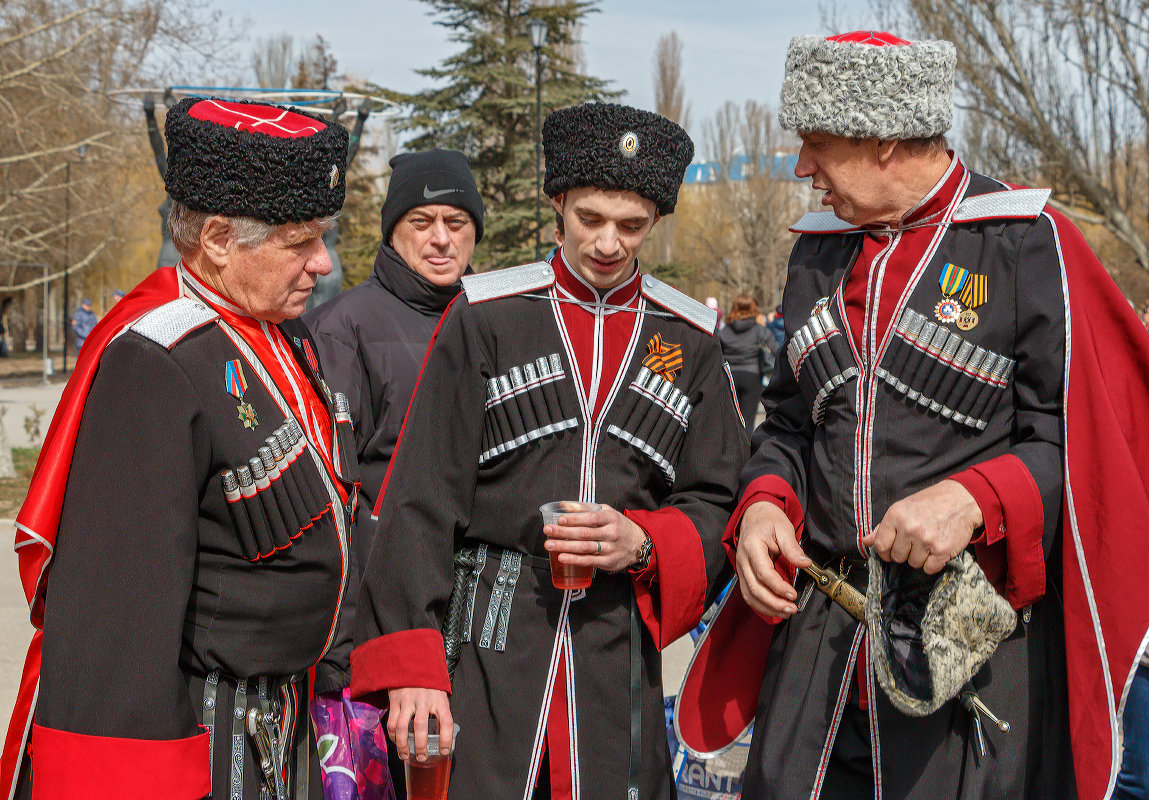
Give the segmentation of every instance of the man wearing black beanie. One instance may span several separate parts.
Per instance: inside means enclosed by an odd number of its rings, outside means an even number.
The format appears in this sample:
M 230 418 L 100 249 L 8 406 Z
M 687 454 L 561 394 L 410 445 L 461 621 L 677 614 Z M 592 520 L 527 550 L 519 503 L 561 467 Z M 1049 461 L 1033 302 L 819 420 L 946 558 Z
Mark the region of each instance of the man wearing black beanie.
M 482 238 L 484 209 L 465 154 L 437 148 L 424 152 L 399 154 L 391 159 L 392 174 L 381 213 L 382 238 L 372 274 L 364 282 L 334 297 L 305 316 L 333 391 L 343 392 L 349 400 L 362 485 L 352 545 L 354 570 L 363 564 L 374 540 L 376 504 L 429 341 L 443 311 L 461 289 L 460 277 L 467 271 L 476 243 Z M 402 764 L 396 760 L 392 776 L 398 798 L 405 798 Z M 379 717 L 377 711 L 356 702 L 355 711 L 367 717 Z

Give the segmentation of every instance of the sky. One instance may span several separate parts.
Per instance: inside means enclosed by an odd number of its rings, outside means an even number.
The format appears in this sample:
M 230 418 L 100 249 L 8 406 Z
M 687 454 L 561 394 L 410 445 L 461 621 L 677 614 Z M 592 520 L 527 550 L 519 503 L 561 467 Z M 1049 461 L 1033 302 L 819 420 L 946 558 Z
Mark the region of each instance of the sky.
M 783 73 L 786 47 L 793 35 L 824 32 L 822 7 L 829 5 L 838 21 L 851 18 L 852 28 L 866 25 L 866 0 L 719 0 L 599 0 L 599 12 L 588 15 L 582 32 L 588 73 L 611 81 L 613 88 L 627 92 L 620 102 L 653 109 L 653 58 L 658 37 L 673 30 L 683 42 L 684 87 L 691 110 L 691 134 L 699 141 L 702 120 L 710 117 L 727 99 L 740 104 L 750 99 L 776 107 Z M 227 6 L 229 15 L 246 20 L 245 37 L 250 42 L 285 33 L 292 35 L 297 43 L 311 41 L 317 33 L 329 41 L 342 71 L 398 91 L 413 91 L 430 85 L 413 70 L 436 65 L 461 47 L 449 41 L 447 29 L 435 24 L 428 4 L 412 0 L 345 0 L 329 6 L 309 0 L 234 0 Z M 332 9 L 316 14 L 317 7 Z

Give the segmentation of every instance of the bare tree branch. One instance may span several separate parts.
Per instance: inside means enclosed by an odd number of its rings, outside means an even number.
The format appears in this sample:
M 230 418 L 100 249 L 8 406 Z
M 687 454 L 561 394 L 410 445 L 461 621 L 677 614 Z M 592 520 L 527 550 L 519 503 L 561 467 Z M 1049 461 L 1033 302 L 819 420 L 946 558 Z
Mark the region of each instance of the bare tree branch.
M 1149 178 L 1149 84 L 1149 5 L 1142 0 L 879 0 L 879 7 L 904 10 L 922 38 L 942 38 L 953 42 L 958 52 L 958 86 L 967 115 L 967 146 L 970 158 L 1010 180 L 1022 183 L 1044 182 L 1053 185 L 1064 206 L 1097 216 L 1117 239 L 1128 247 L 1142 268 L 1149 270 L 1149 203 L 1144 187 Z

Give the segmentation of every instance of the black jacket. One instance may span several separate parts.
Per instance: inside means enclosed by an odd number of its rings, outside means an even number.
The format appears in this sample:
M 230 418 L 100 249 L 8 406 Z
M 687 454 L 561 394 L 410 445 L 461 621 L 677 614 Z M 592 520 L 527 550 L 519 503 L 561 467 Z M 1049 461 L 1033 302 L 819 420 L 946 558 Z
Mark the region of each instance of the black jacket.
M 767 345 L 768 332 L 752 318 L 746 318 L 727 323 L 718 334 L 723 356 L 732 371 L 762 374 L 761 350 Z
M 459 282 L 446 287 L 436 286 L 410 268 L 393 248 L 383 245 L 378 252 L 373 273 L 366 281 L 342 293 L 307 314 L 304 319 L 314 338 L 331 391 L 343 392 L 350 401 L 362 486 L 353 540 L 354 562 L 364 564 L 376 529 L 371 516 L 417 382 L 426 350 L 443 311 L 461 289 Z

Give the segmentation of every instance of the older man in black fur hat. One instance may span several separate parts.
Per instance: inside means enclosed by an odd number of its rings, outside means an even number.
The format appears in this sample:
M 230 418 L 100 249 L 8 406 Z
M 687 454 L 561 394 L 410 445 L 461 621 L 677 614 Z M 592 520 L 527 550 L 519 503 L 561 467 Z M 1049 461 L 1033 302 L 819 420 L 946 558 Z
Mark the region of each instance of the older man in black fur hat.
M 169 223 L 182 263 L 158 270 L 113 307 L 88 339 L 48 434 L 31 492 L 17 519 L 21 572 L 37 628 L 2 761 L 5 797 L 18 776 L 16 796 L 196 800 L 207 795 L 245 799 L 322 797 L 316 749 L 307 712 L 308 693 L 346 686 L 346 651 L 335 633 L 348 581 L 350 521 L 356 498 L 354 449 L 344 399 L 327 390 L 306 330 L 297 322 L 318 276 L 332 268 L 320 237 L 343 203 L 346 131 L 300 112 L 251 103 L 187 98 L 169 112 L 166 128 L 170 157 L 166 184 L 174 203 Z
M 684 130 L 658 115 L 618 105 L 586 104 L 553 112 L 544 125 L 546 188 L 563 220 L 566 238 L 552 260 L 463 278 L 464 291 L 449 308 L 432 343 L 385 486 L 375 547 L 365 568 L 352 670 L 352 694 L 390 702 L 388 729 L 402 756 L 418 761 L 425 756 L 428 715 L 434 715 L 448 747 L 452 721 L 461 724 L 451 781 L 451 798 L 670 798 L 675 795 L 666 739 L 658 651 L 694 626 L 716 586 L 724 560 L 719 541 L 746 449 L 744 429 L 715 335 L 714 312 L 638 269 L 637 254 L 658 217 L 672 212 L 693 147 Z M 548 552 L 561 563 L 597 569 L 590 587 L 571 591 L 554 588 Z M 568 514 L 544 531 L 538 507 L 561 500 L 598 502 L 600 511 Z M 408 749 L 408 723 L 416 733 L 414 753 Z M 458 665 L 447 663 L 444 638 Z

